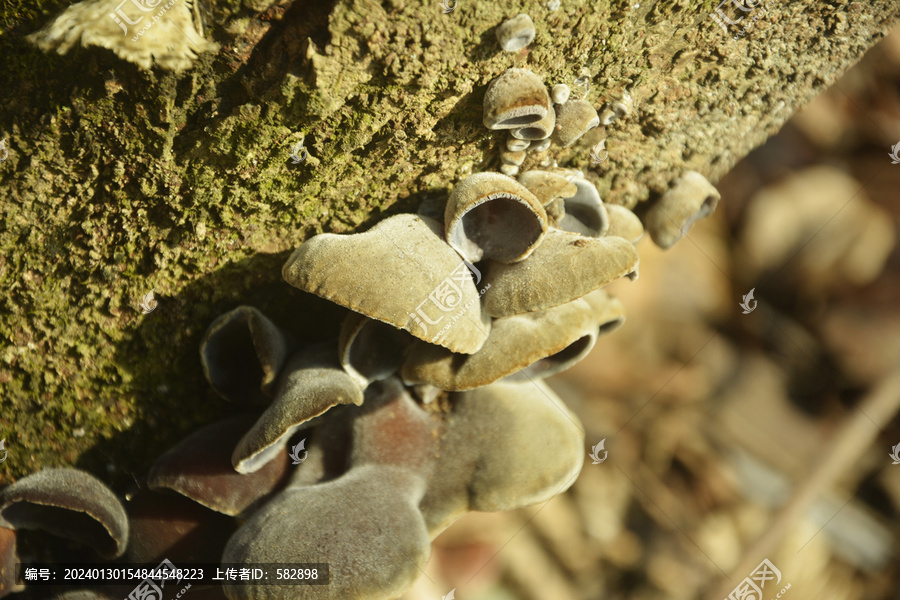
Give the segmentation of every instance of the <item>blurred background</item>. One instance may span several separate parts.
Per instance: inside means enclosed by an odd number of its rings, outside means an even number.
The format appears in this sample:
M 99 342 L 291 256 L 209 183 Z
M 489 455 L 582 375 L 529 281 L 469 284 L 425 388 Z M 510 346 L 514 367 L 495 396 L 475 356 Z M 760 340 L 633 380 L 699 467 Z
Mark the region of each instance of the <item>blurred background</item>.
M 828 90 L 795 115 L 785 128 L 741 162 L 717 185 L 722 195 L 716 215 L 701 222 L 670 251 L 661 251 L 647 239 L 640 241 L 640 279 L 619 281 L 606 288 L 625 303 L 627 321 L 623 327 L 599 341 L 586 360 L 549 382 L 583 422 L 588 447 L 603 441 L 608 458 L 596 465 L 589 458 L 573 488 L 547 503 L 514 513 L 471 513 L 438 538 L 427 570 L 404 600 L 435 599 L 454 591 L 459 600 L 591 600 L 722 599 L 765 558 L 780 571 L 781 579 L 767 582 L 761 600 L 782 597 L 804 600 L 899 600 L 900 468 L 889 456 L 900 437 L 898 373 L 900 369 L 900 251 L 896 242 L 900 210 L 900 164 L 892 164 L 891 148 L 900 143 L 900 27 Z M 738 305 L 753 290 L 748 314 Z

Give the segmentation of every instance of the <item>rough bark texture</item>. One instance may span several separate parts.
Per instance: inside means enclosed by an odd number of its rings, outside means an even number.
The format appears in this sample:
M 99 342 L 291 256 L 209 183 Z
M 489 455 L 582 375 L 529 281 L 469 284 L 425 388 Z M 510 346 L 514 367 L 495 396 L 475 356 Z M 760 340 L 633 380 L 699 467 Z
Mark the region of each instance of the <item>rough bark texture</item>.
M 686 167 L 716 180 L 877 42 L 900 14 L 896 0 L 770 2 L 744 18 L 761 17 L 744 37 L 734 41 L 708 15 L 716 3 L 697 0 L 634 2 L 564 0 L 554 12 L 544 2 L 459 0 L 453 13 L 443 14 L 439 1 L 282 1 L 258 13 L 250 0 L 216 0 L 207 3 L 207 35 L 223 45 L 219 53 L 203 55 L 187 72 L 143 71 L 100 48 L 77 49 L 65 56 L 41 54 L 22 39 L 69 5 L 63 0 L 3 2 L 0 133 L 11 150 L 0 170 L 0 425 L 9 453 L 0 477 L 5 482 L 44 466 L 75 463 L 94 472 L 106 464 L 110 480 L 121 483 L 143 473 L 150 460 L 193 427 L 231 409 L 203 381 L 197 350 L 200 336 L 215 316 L 242 303 L 253 304 L 303 340 L 336 333 L 338 312 L 295 291 L 281 281 L 280 270 L 288 251 L 320 231 L 348 232 L 367 227 L 389 213 L 413 209 L 424 196 L 442 194 L 465 174 L 498 167 L 497 148 L 505 136 L 483 128 L 481 102 L 487 83 L 509 66 L 529 67 L 551 85 L 590 75 L 589 101 L 599 108 L 630 91 L 636 106 L 630 117 L 594 131 L 570 148 L 545 155 L 585 171 L 608 201 L 633 206 L 659 193 Z M 500 51 L 493 29 L 520 11 L 532 15 L 538 35 L 528 49 L 512 54 Z M 589 160 L 590 146 L 606 136 L 609 160 L 594 167 Z M 311 156 L 298 166 L 289 162 L 290 148 L 303 135 Z M 152 287 L 160 306 L 146 316 L 136 307 Z

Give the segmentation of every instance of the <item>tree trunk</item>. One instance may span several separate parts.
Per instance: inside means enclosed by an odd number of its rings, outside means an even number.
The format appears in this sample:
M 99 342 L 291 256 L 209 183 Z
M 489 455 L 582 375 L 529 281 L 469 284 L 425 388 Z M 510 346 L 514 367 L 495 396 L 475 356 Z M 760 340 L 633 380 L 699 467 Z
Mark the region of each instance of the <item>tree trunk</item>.
M 5 290 L 0 311 L 2 427 L 10 457 L 0 477 L 5 482 L 45 466 L 73 463 L 96 472 L 106 465 L 109 481 L 122 485 L 188 430 L 230 409 L 204 381 L 197 350 L 203 332 L 215 316 L 240 304 L 253 304 L 302 340 L 335 334 L 338 311 L 283 284 L 280 268 L 290 250 L 317 231 L 349 232 L 371 225 L 389 212 L 410 211 L 426 196 L 443 194 L 468 173 L 498 168 L 504 132 L 491 132 L 482 125 L 482 98 L 488 82 L 509 67 L 528 67 L 551 85 L 588 78 L 587 99 L 599 110 L 629 93 L 635 103 L 631 115 L 590 132 L 573 146 L 528 157 L 523 170 L 546 159 L 584 170 L 606 201 L 633 207 L 661 192 L 683 169 L 695 169 L 715 181 L 862 56 L 900 15 L 896 0 L 857 2 L 770 1 L 743 12 L 730 2 L 719 6 L 735 26 L 709 17 L 716 4 L 694 0 L 644 2 L 563 0 L 555 11 L 549 2 L 460 0 L 445 14 L 439 0 L 344 0 L 331 4 L 310 0 L 218 0 L 207 3 L 206 36 L 222 45 L 218 52 L 202 54 L 188 71 L 144 70 L 101 48 L 76 48 L 67 55 L 43 54 L 23 39 L 68 6 L 64 1 L 19 2 L 3 8 L 3 97 L 0 126 L 10 152 L 0 167 L 0 278 Z M 538 35 L 528 48 L 512 54 L 500 50 L 493 30 L 505 19 L 521 12 L 531 15 Z M 606 137 L 609 160 L 593 166 L 589 158 L 590 146 Z M 303 138 L 309 157 L 298 165 L 290 161 L 291 147 Z M 144 316 L 138 303 L 153 288 L 159 307 Z

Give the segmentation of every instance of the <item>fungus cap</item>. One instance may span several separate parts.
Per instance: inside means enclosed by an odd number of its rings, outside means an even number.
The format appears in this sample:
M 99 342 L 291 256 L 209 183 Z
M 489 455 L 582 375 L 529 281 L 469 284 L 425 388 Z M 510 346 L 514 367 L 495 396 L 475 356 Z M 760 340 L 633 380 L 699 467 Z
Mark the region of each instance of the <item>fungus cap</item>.
M 564 148 L 570 146 L 589 130 L 599 125 L 600 121 L 596 111 L 590 103 L 581 99 L 570 99 L 563 104 L 556 105 L 556 124 L 552 138 L 553 142 Z
M 447 391 L 459 391 L 472 389 L 493 383 L 527 368 L 529 377 L 545 377 L 576 364 L 570 358 L 583 358 L 585 349 L 589 350 L 596 336 L 597 325 L 590 305 L 581 299 L 545 310 L 495 319 L 490 337 L 481 351 L 469 356 L 456 355 L 440 347 L 419 342 L 409 356 L 402 369 L 402 377 L 406 383 L 426 383 Z
M 506 263 L 511 263 L 523 260 L 539 245 L 547 230 L 547 218 L 541 202 L 523 186 L 510 177 L 498 173 L 482 172 L 470 176 L 455 186 L 448 201 L 445 217 L 445 233 L 448 243 L 462 256 L 473 263 L 486 258 Z
M 334 344 L 325 343 L 310 347 L 294 355 L 289 362 L 279 386 L 279 392 L 275 400 L 238 442 L 232 455 L 232 464 L 239 473 L 254 473 L 262 468 L 279 454 L 285 452 L 285 445 L 292 434 L 302 428 L 307 422 L 340 404 L 363 404 L 363 391 L 358 382 L 344 371 L 338 362 Z
M 534 24 L 529 15 L 522 13 L 506 21 L 499 26 L 496 31 L 497 38 L 503 50 L 507 52 L 515 52 L 529 45 L 533 40 L 536 33 Z
M 215 319 L 208 328 L 201 343 L 201 362 L 206 378 L 217 393 L 229 401 L 251 407 L 262 407 L 268 404 L 275 392 L 275 387 L 279 371 L 283 365 L 293 345 L 289 337 L 285 334 L 256 308 L 248 306 L 240 306 Z
M 271 494 L 286 482 L 288 467 L 287 453 L 279 455 L 252 474 L 242 474 L 235 471 L 230 458 L 235 446 L 246 433 L 252 420 L 241 414 L 206 426 L 193 433 L 161 456 L 153 465 L 147 477 L 148 487 L 153 490 L 166 489 L 174 491 L 211 510 L 231 516 L 239 515 Z
M 527 261 L 511 265 L 488 262 L 484 281 L 490 285 L 483 297 L 485 312 L 495 317 L 504 317 L 542 310 L 567 303 L 607 284 L 636 270 L 639 262 L 637 250 L 625 239 L 611 236 L 588 238 L 569 232 L 550 230 L 541 245 Z
M 646 225 L 652 239 L 661 248 L 668 249 L 684 236 L 695 222 L 713 213 L 721 196 L 714 186 L 700 173 L 693 171 L 685 171 L 681 176 L 674 180 L 667 191 L 651 206 L 646 215 Z
M 502 129 L 514 129 L 537 122 L 546 117 L 551 108 L 549 95 L 541 79 L 529 69 L 511 68 L 490 82 L 485 93 L 483 122 L 486 127 L 493 130 Z
M 116 558 L 124 552 L 128 542 L 128 520 L 124 509 L 118 499 L 109 488 L 89 473 L 71 468 L 51 468 L 38 471 L 15 482 L 0 491 L 0 527 L 11 529 L 37 529 L 90 546 L 105 558 Z
M 292 254 L 282 271 L 285 280 L 295 287 L 314 294 L 369 317 L 407 331 L 416 337 L 461 353 L 475 352 L 482 346 L 490 328 L 490 318 L 483 314 L 470 268 L 446 242 L 439 223 L 428 218 L 410 214 L 399 214 L 384 220 L 367 232 L 349 235 L 321 234 L 309 239 Z M 448 328 L 449 323 L 461 310 L 461 316 Z

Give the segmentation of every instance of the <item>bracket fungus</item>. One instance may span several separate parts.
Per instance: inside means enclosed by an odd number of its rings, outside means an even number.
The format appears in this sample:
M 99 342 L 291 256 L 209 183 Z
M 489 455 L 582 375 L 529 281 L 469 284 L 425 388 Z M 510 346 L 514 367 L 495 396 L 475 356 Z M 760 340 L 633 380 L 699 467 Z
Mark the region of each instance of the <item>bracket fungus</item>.
M 518 166 L 522 164 L 526 157 L 526 153 L 524 150 L 514 151 L 507 151 L 500 151 L 501 162 L 506 165 L 511 165 Z
M 240 473 L 255 473 L 282 451 L 290 436 L 311 419 L 340 404 L 363 404 L 363 389 L 357 380 L 345 372 L 338 360 L 335 346 L 330 343 L 322 343 L 298 352 L 291 360 L 284 373 L 277 397 L 236 445 L 232 458 L 234 468 Z
M 528 260 L 511 265 L 489 262 L 485 274 L 485 281 L 491 286 L 484 294 L 485 311 L 493 317 L 502 317 L 542 310 L 572 301 L 606 285 L 616 279 L 627 275 L 637 269 L 639 261 L 638 253 L 630 241 L 614 236 L 589 238 L 570 232 L 551 230 L 541 245 Z
M 513 133 L 510 132 L 506 141 L 506 150 L 513 152 L 523 151 L 528 149 L 531 143 L 529 140 L 518 139 L 511 134 Z
M 563 197 L 564 216 L 558 222 L 559 228 L 566 231 L 578 233 L 587 237 L 599 237 L 606 234 L 610 226 L 609 216 L 605 207 L 595 186 L 581 177 L 575 177 L 570 181 L 576 187 L 576 191 L 573 195 Z
M 427 383 L 443 390 L 462 391 L 484 386 L 529 368 L 528 373 L 536 377 L 548 376 L 564 368 L 552 368 L 561 365 L 572 366 L 568 356 L 580 353 L 585 341 L 597 327 L 590 304 L 579 299 L 545 310 L 528 312 L 495 320 L 488 340 L 480 351 L 471 355 L 459 355 L 437 346 L 418 343 L 410 354 L 401 371 L 404 382 L 408 384 Z
M 719 191 L 702 175 L 694 171 L 686 171 L 672 183 L 668 190 L 648 209 L 646 217 L 646 225 L 651 237 L 656 244 L 665 249 L 669 248 L 685 235 L 695 222 L 713 213 L 720 198 Z
M 503 174 L 488 171 L 466 176 L 444 195 L 423 200 L 417 213 L 387 217 L 364 233 L 313 235 L 293 251 L 280 272 L 287 283 L 348 310 L 327 340 L 314 343 L 294 339 L 256 308 L 240 305 L 211 322 L 200 346 L 202 369 L 213 390 L 242 411 L 196 431 L 159 457 L 125 509 L 97 479 L 75 470 L 43 470 L 0 491 L 0 560 L 15 561 L 15 528 L 37 527 L 86 543 L 105 556 L 148 562 L 169 558 L 232 563 L 329 563 L 329 586 L 227 585 L 191 594 L 234 600 L 392 600 L 408 591 L 426 564 L 434 538 L 468 511 L 512 510 L 549 499 L 571 486 L 585 459 L 583 427 L 543 379 L 573 366 L 625 320 L 623 304 L 601 288 L 620 277 L 636 278 L 640 259 L 635 245 L 645 230 L 637 216 L 624 206 L 604 204 L 595 186 L 578 170 L 557 168 L 552 157 L 540 157 L 543 168 L 517 172 L 531 153 L 570 146 L 601 120 L 593 106 L 559 83 L 549 93 L 541 78 L 527 69 L 509 68 L 486 86 L 482 121 L 488 129 L 501 131 L 497 146 Z M 699 174 L 688 172 L 650 209 L 646 223 L 654 241 L 667 248 L 697 219 L 714 210 L 719 194 Z M 107 28 L 120 26 L 108 16 L 116 0 L 88 0 L 70 8 L 32 39 L 44 48 L 65 51 L 76 43 L 105 45 L 90 29 L 102 17 Z M 215 46 L 203 40 L 195 0 L 182 0 L 176 14 L 197 25 L 179 46 L 151 57 L 166 68 L 185 68 L 193 54 Z M 496 28 L 503 50 L 517 51 L 534 40 L 534 23 L 523 13 Z M 12 588 L 7 569 L 0 563 L 0 595 Z M 125 58 L 149 69 L 151 56 L 125 54 Z M 158 24 L 142 37 L 145 42 L 168 31 Z M 91 599 L 106 593 L 84 592 Z
M 221 397 L 236 403 L 254 406 L 266 406 L 274 395 L 277 373 L 285 361 L 293 345 L 291 339 L 254 307 L 241 306 L 220 316 L 209 326 L 201 344 L 201 361 L 206 378 Z
M 36 472 L 19 480 L 0 491 L 0 527 L 13 530 L 26 529 L 37 529 L 90 546 L 101 556 L 107 558 L 118 557 L 124 552 L 128 542 L 128 520 L 124 509 L 116 496 L 101 482 L 93 476 L 83 471 L 63 468 L 51 468 Z
M 550 137 L 554 130 L 556 123 L 556 110 L 550 109 L 545 117 L 540 120 L 530 124 L 511 130 L 511 135 L 517 139 L 533 141 L 543 140 Z
M 409 332 L 414 336 L 441 344 L 456 352 L 470 353 L 478 350 L 486 340 L 491 320 L 481 312 L 478 293 L 464 262 L 445 241 L 439 223 L 410 213 L 387 218 L 367 232 L 349 235 L 321 234 L 307 241 L 292 254 L 282 271 L 285 281 L 302 290 L 312 293 L 352 310 Z M 464 314 L 457 327 L 447 330 L 441 338 L 434 339 L 434 312 L 429 314 L 422 305 L 430 298 L 442 311 L 461 306 Z M 390 289 L 392 294 L 371 294 L 373 289 Z
M 484 172 L 471 175 L 454 187 L 447 204 L 445 216 L 445 230 L 448 243 L 470 262 L 477 262 L 485 258 L 507 263 L 521 261 L 534 251 L 547 231 L 547 216 L 540 201 L 524 187 L 511 178 L 497 173 Z
M 398 382 L 389 380 L 370 386 L 362 407 L 347 407 L 329 416 L 348 424 L 347 430 L 331 429 L 331 435 L 344 436 L 351 449 L 346 470 L 337 478 L 307 485 L 290 485 L 250 518 L 233 536 L 224 551 L 223 562 L 248 563 L 285 562 L 329 564 L 330 585 L 317 589 L 313 586 L 293 588 L 246 585 L 224 587 L 230 600 L 271 598 L 386 599 L 396 598 L 411 586 L 430 554 L 430 538 L 418 505 L 426 490 L 426 482 L 434 463 L 432 428 L 436 426 L 426 412 L 415 403 Z
M 147 477 L 148 487 L 153 490 L 169 489 L 176 492 L 211 510 L 230 516 L 240 515 L 276 489 L 286 477 L 288 462 L 286 453 L 282 453 L 250 475 L 244 475 L 234 469 L 230 458 L 235 446 L 247 432 L 248 420 L 246 415 L 238 415 L 202 428 L 185 439 L 157 459 Z
M 527 69 L 511 68 L 490 82 L 487 88 L 483 102 L 484 106 L 483 124 L 491 130 L 503 129 L 514 129 L 543 120 L 552 109 L 549 95 L 540 77 Z
M 164 69 L 178 71 L 189 68 L 199 53 L 218 51 L 219 45 L 204 38 L 203 27 L 198 0 L 184 0 L 162 4 L 162 0 L 145 0 L 141 3 L 116 0 L 85 0 L 69 7 L 38 31 L 25 38 L 44 52 L 54 50 L 59 54 L 67 54 L 79 41 L 83 47 L 97 46 L 109 49 L 122 59 L 133 63 L 146 70 L 150 70 L 154 63 Z
M 529 15 L 523 13 L 507 20 L 498 27 L 496 31 L 496 36 L 503 50 L 507 52 L 515 52 L 528 46 L 533 40 L 536 34 L 535 27 L 533 22 Z
M 515 509 L 548 499 L 564 491 L 572 484 L 583 463 L 584 434 L 577 417 L 568 410 L 560 398 L 540 380 L 524 383 L 497 383 L 473 390 L 450 395 L 450 411 L 445 418 L 445 429 L 440 437 L 438 452 L 447 458 L 439 463 L 420 505 L 432 539 L 469 510 L 491 511 Z M 544 451 L 551 445 L 555 452 Z
M 552 138 L 553 142 L 564 148 L 570 146 L 589 130 L 600 125 L 600 120 L 594 107 L 584 99 L 570 99 L 564 103 L 556 106 L 556 123 Z

